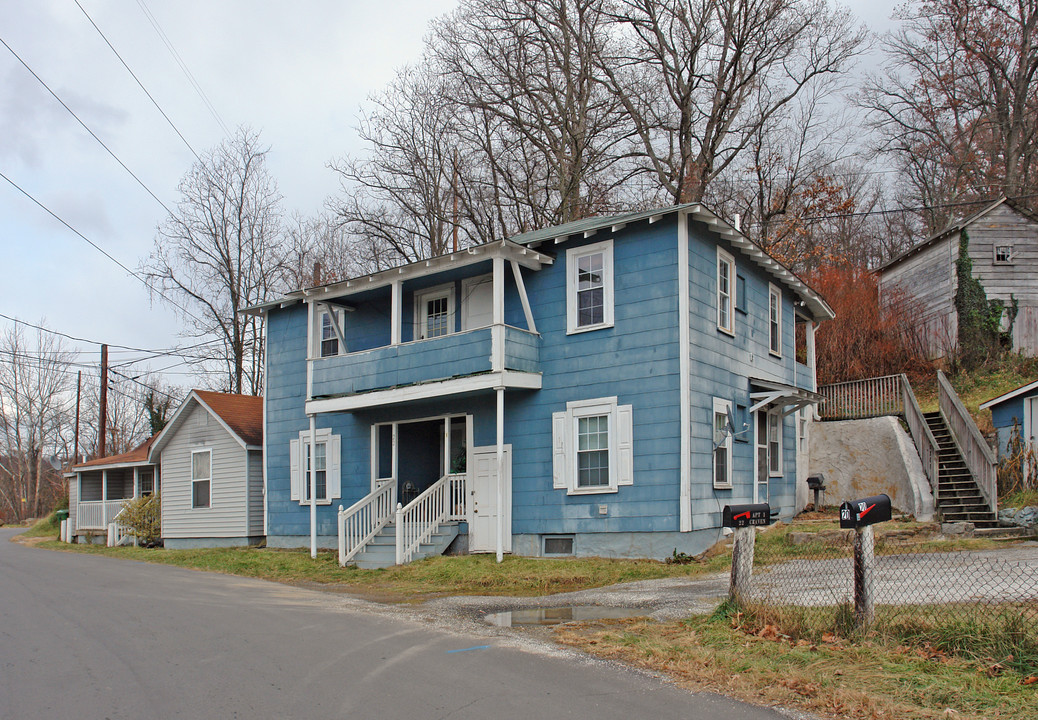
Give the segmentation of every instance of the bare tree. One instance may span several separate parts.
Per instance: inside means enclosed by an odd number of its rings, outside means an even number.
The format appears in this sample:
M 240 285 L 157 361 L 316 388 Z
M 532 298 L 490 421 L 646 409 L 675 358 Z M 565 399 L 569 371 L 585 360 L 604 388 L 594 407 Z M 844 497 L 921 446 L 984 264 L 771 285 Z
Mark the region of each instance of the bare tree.
M 647 172 L 652 172 L 673 203 L 703 200 L 711 182 L 725 171 L 798 96 L 828 78 L 845 73 L 865 44 L 865 29 L 855 27 L 848 11 L 833 7 L 825 0 L 623 0 L 616 11 L 616 21 L 628 30 L 626 47 L 618 56 L 605 56 L 601 70 L 611 89 L 622 102 L 637 131 Z
M 297 289 L 311 286 L 314 282 L 314 263 L 321 265 L 321 282 L 328 283 L 346 279 L 377 269 L 377 263 L 369 262 L 365 243 L 357 237 L 348 233 L 344 224 L 333 215 L 326 213 L 319 213 L 312 217 L 307 217 L 294 212 L 284 234 L 284 240 L 288 254 L 285 264 L 283 285 L 290 289 Z
M 18 325 L 12 325 L 0 337 L 0 486 L 0 512 L 18 520 L 38 516 L 49 509 L 64 490 L 61 474 L 48 460 L 63 448 L 62 431 L 68 429 L 69 413 L 73 406 L 74 379 L 70 371 L 73 356 L 61 339 L 40 329 L 33 338 L 27 339 Z
M 143 273 L 177 303 L 176 307 L 190 327 L 190 337 L 216 336 L 223 346 L 224 354 L 213 360 L 223 366 L 225 380 L 221 387 L 233 393 L 259 394 L 262 387 L 262 349 L 260 319 L 238 313 L 244 308 L 263 301 L 274 292 L 283 269 L 284 251 L 280 245 L 281 196 L 265 165 L 267 149 L 260 147 L 258 134 L 242 127 L 234 137 L 203 156 L 180 182 L 180 199 L 176 211 L 159 228 L 152 254 L 140 266 Z
M 906 184 L 906 202 L 927 208 L 922 217 L 926 230 L 937 231 L 962 210 L 952 205 L 966 201 L 991 199 L 1003 195 L 1022 198 L 1030 207 L 1038 207 L 1038 88 L 1038 5 L 1032 0 L 928 0 L 911 3 L 901 11 L 902 26 L 884 38 L 887 72 L 868 79 L 861 98 L 880 132 L 880 149 L 896 156 Z

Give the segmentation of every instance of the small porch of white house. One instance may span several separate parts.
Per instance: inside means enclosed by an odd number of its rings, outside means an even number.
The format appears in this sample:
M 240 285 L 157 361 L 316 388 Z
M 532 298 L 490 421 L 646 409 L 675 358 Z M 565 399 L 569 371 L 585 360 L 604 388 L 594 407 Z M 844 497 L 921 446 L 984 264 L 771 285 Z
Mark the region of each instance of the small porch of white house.
M 84 470 L 76 473 L 77 492 L 74 512 L 76 533 L 107 531 L 108 526 L 113 522 L 121 511 L 126 500 L 158 492 L 159 481 L 157 467 L 147 464 L 139 466 Z

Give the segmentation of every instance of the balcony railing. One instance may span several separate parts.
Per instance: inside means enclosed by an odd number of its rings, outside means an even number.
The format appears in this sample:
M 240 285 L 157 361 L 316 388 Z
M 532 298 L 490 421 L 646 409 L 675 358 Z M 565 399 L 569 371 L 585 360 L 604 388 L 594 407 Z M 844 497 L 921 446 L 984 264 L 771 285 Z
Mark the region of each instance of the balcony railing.
M 108 526 L 123 508 L 123 504 L 128 498 L 104 501 L 82 501 L 78 503 L 76 519 L 77 529 L 94 530 L 107 530 Z
M 504 332 L 504 369 L 531 373 L 539 371 L 540 335 L 509 326 L 481 328 L 429 339 L 388 346 L 333 357 L 312 359 L 311 398 L 335 397 L 478 374 L 492 371 L 493 338 L 495 330 Z

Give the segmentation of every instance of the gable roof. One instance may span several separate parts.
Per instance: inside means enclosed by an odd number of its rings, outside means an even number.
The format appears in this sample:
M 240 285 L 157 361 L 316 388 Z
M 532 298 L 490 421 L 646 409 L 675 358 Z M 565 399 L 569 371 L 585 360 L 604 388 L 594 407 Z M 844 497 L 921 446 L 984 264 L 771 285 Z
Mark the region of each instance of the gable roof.
M 259 396 L 251 396 L 231 394 L 200 390 L 192 390 L 162 431 L 156 436 L 149 452 L 149 458 L 154 459 L 183 423 L 188 414 L 186 410 L 194 405 L 199 405 L 212 415 L 244 448 L 261 447 L 263 440 L 263 398 Z
M 73 466 L 68 471 L 74 472 L 86 469 L 102 469 L 116 467 L 149 464 L 149 452 L 152 445 L 158 436 L 156 433 L 132 450 L 125 453 L 93 459 Z
M 1015 389 L 982 403 L 979 407 L 981 409 L 987 409 L 1022 395 L 1029 393 L 1030 391 L 1038 389 L 1038 380 L 1028 383 L 1026 383 Z
M 935 233 L 928 238 L 889 260 L 878 268 L 875 272 L 881 272 L 925 249 L 952 236 L 958 235 L 961 231 L 1003 205 L 1011 209 L 1017 213 L 1033 221 L 1038 222 L 1038 216 L 1019 206 L 1004 196 L 998 200 L 975 213 L 957 222 L 953 222 L 948 227 Z
M 810 311 L 813 319 L 832 319 L 836 315 L 823 297 L 788 268 L 767 253 L 739 230 L 699 203 L 687 203 L 669 207 L 610 216 L 591 217 L 556 226 L 524 233 L 512 237 L 511 241 L 521 245 L 534 246 L 550 241 L 558 244 L 577 236 L 589 237 L 607 228 L 615 232 L 627 225 L 647 220 L 651 225 L 668 215 L 685 213 L 708 226 L 710 230 L 729 242 L 768 274 L 793 291 Z

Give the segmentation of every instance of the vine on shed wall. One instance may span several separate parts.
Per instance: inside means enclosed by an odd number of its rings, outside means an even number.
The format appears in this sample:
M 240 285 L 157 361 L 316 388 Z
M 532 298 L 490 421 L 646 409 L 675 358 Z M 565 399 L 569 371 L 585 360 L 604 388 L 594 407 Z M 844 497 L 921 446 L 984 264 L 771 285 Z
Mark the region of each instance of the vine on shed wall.
M 964 230 L 960 232 L 959 253 L 956 262 L 957 287 L 954 302 L 958 318 L 958 350 L 954 361 L 967 369 L 972 369 L 986 360 L 997 356 L 1012 348 L 1012 330 L 1018 311 L 1018 302 L 1012 294 L 1009 307 L 1003 300 L 988 300 L 983 285 L 972 273 L 972 260 L 968 254 L 969 242 L 968 233 Z M 1002 331 L 1003 315 L 1008 323 L 1006 329 Z

